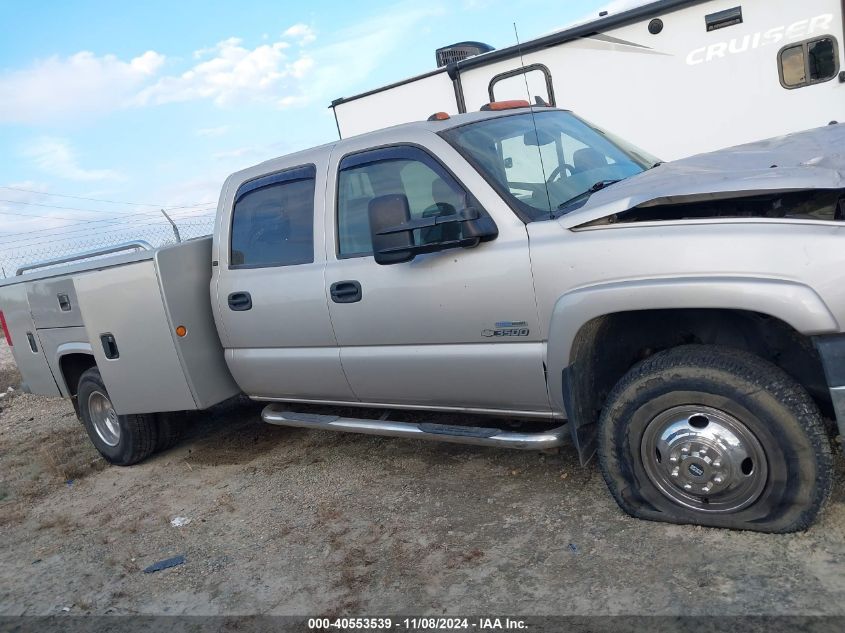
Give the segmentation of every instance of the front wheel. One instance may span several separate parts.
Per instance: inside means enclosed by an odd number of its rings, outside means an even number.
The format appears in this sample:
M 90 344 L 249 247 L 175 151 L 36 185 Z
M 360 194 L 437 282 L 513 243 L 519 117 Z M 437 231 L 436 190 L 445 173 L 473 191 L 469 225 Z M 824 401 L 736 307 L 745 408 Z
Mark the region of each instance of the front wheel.
M 118 415 L 113 406 L 98 369 L 93 367 L 82 374 L 79 381 L 77 393 L 77 405 L 82 422 L 91 441 L 103 457 L 112 464 L 126 466 L 140 462 L 155 451 L 157 442 L 157 425 L 156 416 L 151 414 Z
M 804 529 L 814 521 L 830 494 L 833 476 L 830 446 L 817 406 L 799 384 L 779 368 L 749 353 L 712 346 L 682 346 L 655 355 L 631 369 L 611 392 L 599 422 L 599 459 L 605 479 L 618 504 L 630 515 L 644 519 L 771 532 L 789 532 Z

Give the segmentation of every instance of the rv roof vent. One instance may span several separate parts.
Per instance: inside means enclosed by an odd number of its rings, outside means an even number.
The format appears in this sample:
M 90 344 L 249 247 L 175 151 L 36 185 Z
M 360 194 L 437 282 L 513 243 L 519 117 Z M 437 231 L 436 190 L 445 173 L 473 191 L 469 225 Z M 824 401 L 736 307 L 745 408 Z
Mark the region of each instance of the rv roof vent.
M 492 46 L 484 43 L 472 41 L 466 41 L 453 44 L 436 50 L 437 67 L 442 67 L 452 63 L 460 61 L 467 58 L 494 50 Z

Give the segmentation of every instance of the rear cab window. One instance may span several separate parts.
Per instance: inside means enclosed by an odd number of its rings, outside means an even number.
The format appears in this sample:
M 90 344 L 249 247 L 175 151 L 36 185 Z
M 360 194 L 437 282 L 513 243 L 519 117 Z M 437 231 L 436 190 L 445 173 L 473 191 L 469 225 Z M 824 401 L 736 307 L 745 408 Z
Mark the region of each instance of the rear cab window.
M 230 247 L 230 268 L 253 268 L 287 266 L 314 262 L 314 202 L 316 169 L 312 164 L 265 176 L 245 183 L 237 191 L 232 216 Z

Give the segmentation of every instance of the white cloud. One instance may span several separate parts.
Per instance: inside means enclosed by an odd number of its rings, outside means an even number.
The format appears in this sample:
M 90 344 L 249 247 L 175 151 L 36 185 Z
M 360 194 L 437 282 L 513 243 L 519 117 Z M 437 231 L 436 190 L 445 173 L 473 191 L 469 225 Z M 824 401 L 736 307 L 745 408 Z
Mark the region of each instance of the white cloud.
M 298 23 L 290 27 L 284 31 L 283 36 L 288 38 L 297 40 L 300 45 L 306 45 L 315 41 L 316 39 L 316 34 L 310 26 L 302 23 Z
M 196 135 L 200 137 L 217 137 L 225 135 L 229 130 L 229 125 L 216 126 L 218 127 L 201 128 L 196 130 Z
M 284 31 L 280 41 L 262 43 L 252 49 L 237 37 L 225 39 L 213 47 L 196 51 L 194 55 L 199 62 L 178 76 L 166 76 L 140 91 L 133 103 L 139 106 L 207 99 L 222 107 L 249 102 L 266 102 L 280 108 L 298 107 L 315 102 L 324 102 L 341 95 L 351 86 L 365 83 L 374 70 L 400 48 L 405 40 L 426 20 L 442 13 L 443 9 L 406 2 L 337 33 L 332 42 L 305 51 L 302 46 L 316 42 L 316 34 L 309 25 L 296 23 Z
M 143 54 L 131 60 L 130 63 L 131 68 L 143 75 L 154 75 L 165 62 L 165 56 L 153 51 L 148 51 Z
M 97 56 L 86 50 L 64 58 L 56 56 L 35 62 L 27 69 L 0 73 L 0 123 L 35 123 L 75 118 L 79 116 L 91 116 L 121 107 L 132 94 L 160 69 L 165 60 L 164 56 L 154 51 L 149 51 L 128 61 L 123 61 L 112 55 Z
M 314 68 L 299 94 L 323 101 L 341 96 L 352 86 L 365 86 L 372 87 L 370 78 L 376 69 L 399 50 L 407 39 L 426 21 L 443 13 L 442 7 L 416 3 L 403 3 L 390 10 L 371 17 L 338 33 L 337 41 L 319 48 L 310 50 L 310 56 L 314 62 Z
M 307 64 L 300 59 L 290 61 L 285 51 L 289 46 L 285 41 L 259 45 L 252 49 L 245 47 L 239 38 L 230 38 L 217 43 L 212 55 L 178 76 L 163 77 L 154 84 L 140 91 L 134 100 L 135 105 L 161 104 L 211 98 L 219 107 L 252 100 L 268 100 L 276 96 L 284 79 L 290 76 L 301 78 L 307 70 Z M 201 58 L 209 54 L 205 51 L 199 51 Z
M 312 70 L 315 64 L 314 60 L 311 58 L 306 56 L 298 59 L 288 66 L 288 71 L 291 76 L 297 79 L 301 79 L 307 76 L 310 70 Z
M 444 12 L 440 7 L 422 6 L 408 1 L 369 17 L 336 34 L 330 42 L 314 48 L 317 37 L 313 27 L 303 23 L 292 24 L 277 40 L 265 40 L 253 47 L 236 37 L 227 38 L 212 47 L 196 50 L 190 66 L 179 74 L 161 74 L 166 56 L 151 50 L 126 61 L 112 55 L 98 56 L 86 50 L 67 57 L 50 57 L 21 70 L 0 72 L 0 123 L 54 124 L 95 117 L 121 108 L 151 106 L 196 100 L 209 100 L 221 107 L 253 102 L 265 103 L 283 109 L 326 101 L 366 85 L 373 71 L 399 50 L 404 42 L 430 18 Z
M 277 103 L 278 107 L 283 109 L 288 108 L 299 106 L 307 104 L 309 100 L 306 96 L 302 95 L 287 95 L 278 100 Z
M 30 143 L 22 153 L 44 172 L 64 180 L 81 181 L 94 181 L 120 179 L 121 175 L 116 171 L 109 169 L 85 169 L 79 165 L 75 152 L 66 140 L 49 137 L 41 137 Z

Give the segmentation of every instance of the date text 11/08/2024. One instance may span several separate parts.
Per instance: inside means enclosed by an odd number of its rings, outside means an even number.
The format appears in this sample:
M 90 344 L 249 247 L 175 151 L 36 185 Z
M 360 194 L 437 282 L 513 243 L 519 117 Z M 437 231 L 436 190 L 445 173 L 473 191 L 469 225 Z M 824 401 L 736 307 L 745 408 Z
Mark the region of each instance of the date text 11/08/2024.
M 473 630 L 481 632 L 503 630 L 523 630 L 527 628 L 524 620 L 516 618 L 485 617 L 471 618 L 459 617 L 455 618 L 437 617 L 402 618 L 403 619 L 359 617 L 355 618 L 310 618 L 307 624 L 309 630 L 386 630 L 395 629 L 413 631 L 431 630 L 435 631 L 446 630 Z

